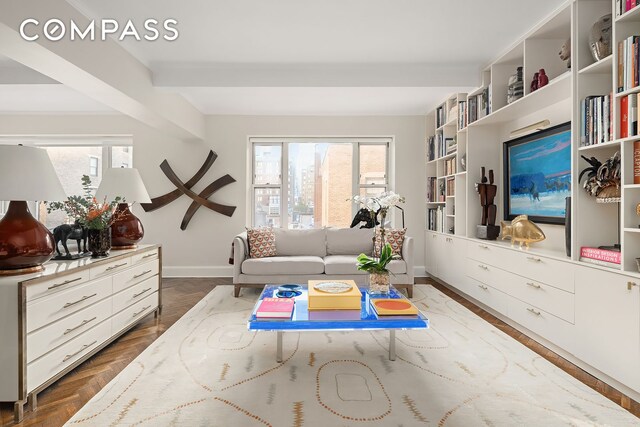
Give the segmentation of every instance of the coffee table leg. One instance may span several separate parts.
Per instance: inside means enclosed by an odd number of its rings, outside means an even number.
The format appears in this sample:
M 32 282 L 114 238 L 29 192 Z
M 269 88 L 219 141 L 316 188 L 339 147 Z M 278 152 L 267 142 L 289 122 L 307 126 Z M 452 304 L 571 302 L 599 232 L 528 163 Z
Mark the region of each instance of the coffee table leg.
M 390 331 L 389 352 L 389 360 L 394 361 L 396 360 L 396 331 L 392 329 Z
M 277 346 L 276 361 L 281 363 L 283 359 L 282 354 L 282 348 L 283 332 L 281 331 L 277 331 Z

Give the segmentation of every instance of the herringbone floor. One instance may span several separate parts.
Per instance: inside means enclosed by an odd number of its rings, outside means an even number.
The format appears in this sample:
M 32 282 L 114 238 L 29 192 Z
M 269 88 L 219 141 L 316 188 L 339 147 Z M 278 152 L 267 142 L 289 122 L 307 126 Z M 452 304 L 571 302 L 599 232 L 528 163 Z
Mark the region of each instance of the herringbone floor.
M 0 404 L 0 425 L 5 426 L 39 426 L 54 427 L 62 425 L 152 342 L 157 338 L 216 286 L 231 284 L 230 279 L 165 279 L 163 294 L 163 314 L 158 322 L 150 316 L 122 337 L 40 394 L 38 400 L 39 406 L 36 412 L 25 412 L 25 420 L 17 425 L 13 423 L 13 408 L 11 404 Z M 568 373 L 623 407 L 640 418 L 640 404 L 582 370 L 551 351 L 440 284 L 422 279 L 418 283 L 429 283 L 493 325 L 550 361 Z M 229 287 L 229 292 L 233 291 L 233 287 Z

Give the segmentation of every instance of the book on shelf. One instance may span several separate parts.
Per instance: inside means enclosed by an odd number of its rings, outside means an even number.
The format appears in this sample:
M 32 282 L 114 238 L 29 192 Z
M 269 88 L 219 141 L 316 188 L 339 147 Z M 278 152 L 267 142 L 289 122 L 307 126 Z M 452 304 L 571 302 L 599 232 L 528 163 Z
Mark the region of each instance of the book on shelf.
M 584 257 L 580 257 L 580 261 L 583 262 L 587 263 L 606 267 L 614 269 L 621 269 L 621 264 L 614 263 L 603 261 L 596 259 L 588 258 Z
M 618 82 L 617 86 L 618 92 L 622 92 L 638 86 L 640 82 L 639 56 L 640 42 L 640 35 L 632 35 L 618 43 Z
M 455 194 L 455 179 L 453 178 L 447 178 L 446 183 L 446 195 L 449 196 L 454 196 Z
M 634 184 L 640 184 L 640 140 L 634 141 L 633 146 L 633 168 L 634 180 Z
M 443 155 L 448 155 L 456 151 L 457 147 L 456 137 L 451 137 L 453 138 L 445 138 L 445 154 Z
M 444 220 L 445 216 L 444 214 L 444 210 L 442 206 L 427 209 L 427 226 L 428 230 L 433 231 L 440 232 L 444 232 Z
M 459 101 L 458 122 L 458 130 L 464 129 L 467 125 L 467 102 L 465 101 Z
M 610 263 L 613 264 L 621 264 L 621 252 L 607 249 L 603 249 L 594 247 L 588 247 L 582 246 L 580 252 L 580 256 L 581 260 L 586 259 Z
M 290 318 L 294 308 L 294 298 L 263 298 L 256 312 L 256 318 Z
M 454 175 L 456 172 L 456 159 L 454 158 L 450 158 L 452 159 L 447 159 L 445 162 L 445 175 Z
M 435 177 L 428 177 L 427 180 L 427 195 L 426 193 L 427 202 L 431 202 L 432 203 L 438 201 L 436 200 L 437 190 L 437 178 Z
M 476 121 L 478 117 L 478 95 L 474 96 L 472 96 L 468 98 L 467 119 L 467 124 L 470 124 Z
M 638 125 L 639 117 L 638 106 L 640 99 L 640 93 L 627 95 L 620 98 L 620 137 L 625 138 L 638 135 Z
M 581 103 L 581 117 L 580 140 L 581 146 L 593 145 L 607 142 L 612 140 L 611 109 L 613 93 L 607 95 L 587 96 Z
M 431 161 L 435 160 L 436 156 L 435 147 L 435 136 L 432 136 L 428 137 L 426 145 L 427 145 L 426 149 L 427 157 L 427 161 Z

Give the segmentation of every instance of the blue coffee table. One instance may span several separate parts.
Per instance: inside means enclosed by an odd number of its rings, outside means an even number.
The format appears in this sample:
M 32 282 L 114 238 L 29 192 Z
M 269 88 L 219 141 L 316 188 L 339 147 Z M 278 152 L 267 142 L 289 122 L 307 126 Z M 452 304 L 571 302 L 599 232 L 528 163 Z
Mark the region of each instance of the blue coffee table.
M 389 295 L 383 296 L 370 296 L 365 289 L 360 289 L 362 295 L 360 311 L 356 310 L 317 310 L 309 311 L 307 285 L 302 285 L 302 294 L 294 298 L 295 302 L 293 313 L 291 319 L 256 319 L 256 310 L 264 297 L 274 297 L 280 285 L 266 285 L 257 302 L 248 321 L 248 329 L 254 331 L 277 331 L 277 347 L 276 358 L 277 362 L 282 362 L 282 338 L 284 332 L 323 331 L 390 330 L 389 359 L 396 360 L 395 347 L 395 330 L 422 329 L 428 329 L 429 320 L 421 312 L 416 316 L 378 316 L 370 302 L 373 298 L 400 299 L 406 298 L 392 287 Z

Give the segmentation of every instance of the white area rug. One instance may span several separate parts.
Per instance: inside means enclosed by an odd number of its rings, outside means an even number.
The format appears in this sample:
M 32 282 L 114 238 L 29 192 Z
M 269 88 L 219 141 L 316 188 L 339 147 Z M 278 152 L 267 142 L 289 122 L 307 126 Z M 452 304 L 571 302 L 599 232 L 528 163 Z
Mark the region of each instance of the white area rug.
M 230 287 L 217 287 L 146 350 L 69 421 L 68 425 L 112 426 L 123 425 L 181 426 L 481 426 L 627 426 L 640 424 L 639 420 L 475 315 L 429 285 L 418 285 L 414 291 L 414 301 L 429 317 L 432 328 L 427 331 L 398 331 L 397 361 L 388 361 L 388 332 L 284 333 L 284 363 L 275 362 L 275 332 L 248 333 L 245 322 L 258 295 L 254 290 L 243 290 L 244 297 L 233 299 Z

